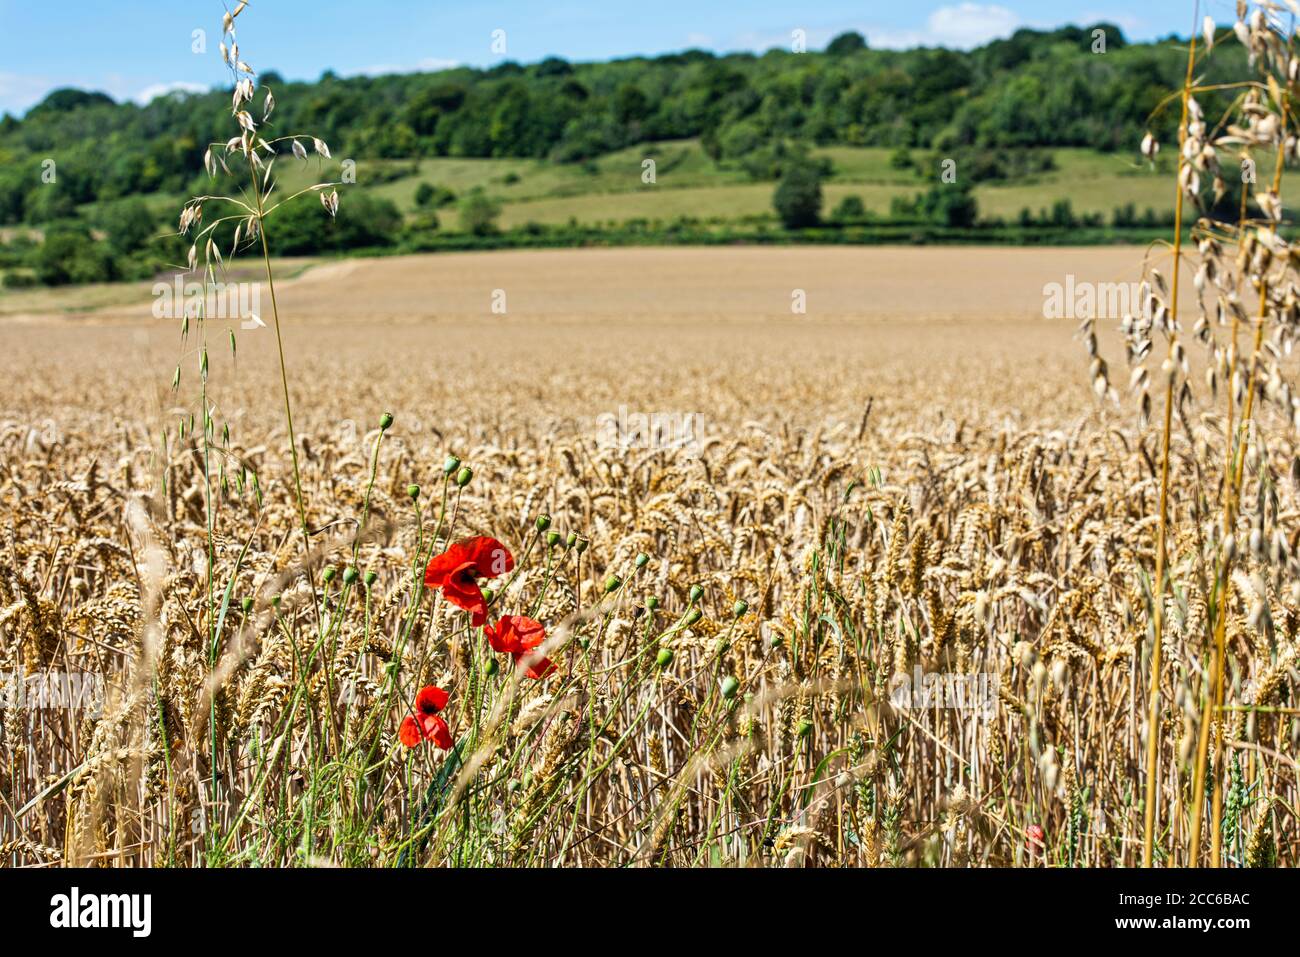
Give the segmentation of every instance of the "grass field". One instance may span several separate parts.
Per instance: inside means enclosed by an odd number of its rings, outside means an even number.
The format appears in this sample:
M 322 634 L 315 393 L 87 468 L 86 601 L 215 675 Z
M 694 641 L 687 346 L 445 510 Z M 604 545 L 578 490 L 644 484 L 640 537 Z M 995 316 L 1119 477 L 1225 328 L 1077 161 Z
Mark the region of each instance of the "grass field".
M 753 216 L 772 216 L 772 183 L 753 183 L 738 169 L 719 168 L 694 141 L 680 141 L 639 147 L 604 156 L 589 167 L 513 160 L 421 159 L 418 175 L 375 186 L 376 193 L 393 200 L 404 210 L 414 209 L 414 192 L 423 181 L 461 193 L 478 186 L 503 203 L 502 226 L 530 223 L 617 223 L 636 218 L 668 220 L 681 216 L 729 220 Z M 982 214 L 1013 219 L 1026 206 L 1035 214 L 1068 197 L 1078 213 L 1104 213 L 1108 218 L 1116 207 L 1129 202 L 1164 213 L 1172 207 L 1172 197 L 1151 190 L 1160 175 L 1139 165 L 1134 158 L 1076 149 L 1053 150 L 1057 168 L 1022 181 L 981 186 L 976 192 Z M 881 148 L 832 147 L 813 151 L 813 155 L 830 158 L 834 170 L 824 189 L 827 214 L 847 195 L 858 195 L 871 212 L 887 214 L 892 197 L 911 197 L 930 183 L 915 171 L 894 169 L 889 161 L 893 151 Z M 642 161 L 656 159 L 656 184 L 642 183 Z
M 501 225 L 507 228 L 532 223 L 618 224 L 634 219 L 669 221 L 682 216 L 730 221 L 750 217 L 774 218 L 772 204 L 773 182 L 753 182 L 742 170 L 713 162 L 695 141 L 672 141 L 638 146 L 604 156 L 588 164 L 557 164 L 539 160 L 444 158 L 409 160 L 358 160 L 356 170 L 358 184 L 393 202 L 406 214 L 416 211 L 415 194 L 422 182 L 450 190 L 459 197 L 478 187 L 502 203 Z M 1108 219 L 1116 207 L 1132 202 L 1140 213 L 1149 208 L 1164 214 L 1173 207 L 1173 192 L 1154 188 L 1168 178 L 1133 157 L 1081 149 L 1053 149 L 1055 168 L 1029 177 L 983 184 L 975 189 L 981 215 L 1014 220 L 1025 207 L 1037 214 L 1068 198 L 1077 214 L 1100 213 Z M 887 214 L 893 197 L 911 198 L 929 187 L 934 177 L 891 166 L 892 149 L 838 146 L 813 150 L 813 155 L 830 159 L 834 169 L 824 186 L 824 211 L 827 216 L 846 195 L 857 195 L 871 213 Z M 341 156 L 332 161 L 282 162 L 276 176 L 281 195 L 289 195 L 317 181 L 342 178 Z M 170 212 L 183 198 L 159 193 L 147 199 L 153 209 Z M 444 230 L 459 227 L 454 204 L 439 211 Z M 649 157 L 656 161 L 656 183 L 642 183 L 643 161 Z M 918 150 L 913 153 L 919 162 L 931 154 Z
M 190 427 L 198 330 L 182 345 L 175 322 L 150 319 L 147 286 L 129 303 L 55 304 L 6 319 L 0 369 L 1 501 L 13 533 L 2 546 L 3 671 L 40 669 L 106 675 L 105 713 L 7 710 L 0 842 L 10 863 L 207 864 L 1121 865 L 1140 859 L 1144 653 L 1148 616 L 1136 570 L 1152 560 L 1153 436 L 1095 401 L 1073 322 L 1041 318 L 1045 282 L 1133 279 L 1140 253 L 1127 250 L 870 249 L 608 250 L 401 257 L 322 264 L 280 283 L 319 614 L 303 566 L 272 331 L 208 322 L 210 441 Z M 1263 712 L 1228 729 L 1233 788 L 1227 851 L 1231 862 L 1295 861 L 1295 720 Z M 514 554 L 521 574 L 496 580 L 489 614 L 529 614 L 544 624 L 555 672 L 537 681 L 517 674 L 440 591 L 419 589 L 425 558 L 470 535 L 491 535 Z M 1180 573 L 1168 627 L 1159 852 L 1173 855 L 1187 837 L 1185 703 L 1200 644 L 1197 583 Z M 1298 604 L 1280 578 L 1266 633 L 1249 624 L 1250 584 L 1235 595 L 1233 700 L 1287 701 Z M 912 671 L 987 676 L 988 711 L 907 704 L 897 691 Z M 451 692 L 443 717 L 457 747 L 405 749 L 395 735 L 422 685 Z M 606 430 L 621 411 L 697 416 L 699 445 L 640 448 L 644 435 Z M 1186 528 L 1203 482 L 1182 457 L 1193 442 L 1215 442 L 1214 418 L 1175 438 L 1172 512 Z M 220 626 L 205 610 L 208 568 L 230 602 Z M 474 470 L 463 490 L 443 475 L 449 453 Z M 1280 438 L 1267 453 L 1283 469 L 1296 447 Z M 1295 515 L 1296 491 L 1276 484 L 1282 514 Z M 560 543 L 549 548 L 535 523 L 544 514 Z M 806 291 L 807 313 L 791 312 L 792 290 Z M 506 314 L 492 313 L 494 289 L 506 291 Z

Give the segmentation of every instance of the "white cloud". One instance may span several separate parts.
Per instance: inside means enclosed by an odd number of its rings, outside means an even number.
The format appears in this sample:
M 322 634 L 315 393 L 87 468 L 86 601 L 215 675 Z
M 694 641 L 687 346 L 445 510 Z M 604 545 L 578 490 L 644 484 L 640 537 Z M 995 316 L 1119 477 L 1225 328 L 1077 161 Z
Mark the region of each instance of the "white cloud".
M 453 59 L 431 58 L 425 58 L 412 65 L 403 65 L 381 64 L 365 67 L 355 72 L 360 75 L 371 76 L 423 72 L 436 72 L 461 66 L 461 62 Z
M 1033 25 L 1021 20 L 1013 11 L 1001 6 L 965 2 L 938 8 L 929 15 L 924 29 L 898 29 L 883 27 L 874 28 L 867 26 L 864 31 L 872 48 L 903 49 L 921 46 L 968 49 L 1011 34 L 1020 27 Z
M 958 5 L 938 8 L 927 19 L 928 32 L 934 36 L 934 42 L 941 45 L 962 48 L 978 46 L 991 40 L 1011 34 L 1020 24 L 1019 17 L 1007 8 L 999 6 L 964 2 Z
M 144 105 L 161 96 L 176 93 L 203 93 L 208 91 L 208 87 L 201 84 L 184 81 L 171 81 L 173 82 L 151 84 L 138 92 L 133 98 L 137 103 Z

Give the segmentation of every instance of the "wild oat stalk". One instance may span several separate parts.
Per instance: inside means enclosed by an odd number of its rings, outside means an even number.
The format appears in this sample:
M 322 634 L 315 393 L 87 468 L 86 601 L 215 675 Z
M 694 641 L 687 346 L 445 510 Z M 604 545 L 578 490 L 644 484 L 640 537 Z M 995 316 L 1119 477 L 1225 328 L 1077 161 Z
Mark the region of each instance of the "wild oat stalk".
M 1152 867 L 1154 849 L 1160 734 L 1160 684 L 1164 615 L 1165 576 L 1167 558 L 1168 503 L 1171 434 L 1175 383 L 1177 376 L 1177 327 L 1185 186 L 1183 179 L 1186 164 L 1183 147 L 1187 137 L 1188 117 L 1195 61 L 1196 35 L 1194 29 L 1189 42 L 1186 71 L 1181 96 L 1181 113 L 1179 125 L 1179 151 L 1168 333 L 1168 353 L 1165 363 L 1164 417 L 1161 438 L 1159 513 L 1157 530 L 1155 579 L 1153 593 L 1153 636 L 1148 711 L 1148 730 L 1143 851 L 1143 866 Z

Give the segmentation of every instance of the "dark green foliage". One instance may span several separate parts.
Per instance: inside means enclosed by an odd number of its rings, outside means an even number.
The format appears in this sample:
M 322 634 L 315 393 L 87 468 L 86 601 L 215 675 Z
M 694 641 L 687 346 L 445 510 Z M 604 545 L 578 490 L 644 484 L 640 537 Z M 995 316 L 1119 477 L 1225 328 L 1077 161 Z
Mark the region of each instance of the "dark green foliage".
M 401 214 L 391 202 L 371 196 L 359 189 L 342 188 L 340 192 L 340 204 L 337 218 L 332 218 L 319 202 L 307 195 L 282 206 L 267 216 L 267 234 L 277 253 L 283 255 L 297 255 L 385 246 L 395 242 L 402 225 Z
M 848 31 L 837 36 L 829 43 L 826 49 L 827 53 L 834 56 L 841 56 L 858 52 L 865 49 L 867 45 L 866 40 L 861 33 L 854 31 Z
M 822 203 L 821 172 L 815 165 L 805 162 L 790 163 L 783 173 L 773 196 L 773 204 L 782 223 L 788 229 L 798 229 L 816 225 L 819 221 Z
M 465 232 L 477 236 L 485 236 L 496 232 L 496 220 L 501 211 L 499 204 L 480 189 L 474 189 L 461 201 L 460 214 L 461 229 Z
M 73 222 L 52 225 L 46 230 L 44 241 L 35 250 L 32 262 L 37 280 L 44 285 L 58 285 L 106 281 L 117 278 L 117 272 L 110 249 L 104 242 L 95 240 L 83 224 Z
M 862 198 L 856 195 L 848 195 L 843 198 L 832 213 L 832 219 L 837 222 L 844 223 L 850 223 L 862 221 L 866 218 L 866 210 Z
M 940 182 L 911 200 L 896 196 L 891 203 L 891 218 L 902 221 L 911 221 L 949 228 L 971 228 L 978 222 L 978 205 L 972 193 L 972 184 L 968 182 L 948 183 Z
M 554 57 L 528 67 L 508 62 L 486 70 L 459 68 L 438 73 L 343 78 L 327 73 L 316 83 L 285 83 L 276 88 L 275 131 L 310 131 L 330 144 L 336 155 L 362 159 L 428 156 L 527 157 L 577 163 L 643 141 L 699 137 L 709 154 L 726 161 L 749 157 L 764 178 L 779 143 L 921 147 L 951 152 L 972 147 L 1078 146 L 1131 149 L 1141 138 L 1150 111 L 1180 82 L 1183 52 L 1176 41 L 1128 46 L 1117 28 L 1107 25 L 1107 54 L 1091 53 L 1091 26 L 1025 31 L 968 52 L 939 49 L 871 50 L 852 32 L 836 38 L 826 52 L 715 55 L 701 51 L 578 65 Z M 206 143 L 226 140 L 231 126 L 227 92 L 160 97 L 146 106 L 113 102 L 102 94 L 60 89 L 21 119 L 0 122 L 0 221 L 42 222 L 67 213 L 40 198 L 40 161 L 57 155 L 60 187 L 72 205 L 153 192 L 186 193 L 200 170 Z M 1244 68 L 1240 46 L 1224 43 L 1207 63 L 1203 86 L 1237 75 Z M 1199 96 L 1208 115 L 1218 115 L 1230 91 Z M 1167 143 L 1176 118 L 1171 113 L 1158 121 L 1155 132 Z

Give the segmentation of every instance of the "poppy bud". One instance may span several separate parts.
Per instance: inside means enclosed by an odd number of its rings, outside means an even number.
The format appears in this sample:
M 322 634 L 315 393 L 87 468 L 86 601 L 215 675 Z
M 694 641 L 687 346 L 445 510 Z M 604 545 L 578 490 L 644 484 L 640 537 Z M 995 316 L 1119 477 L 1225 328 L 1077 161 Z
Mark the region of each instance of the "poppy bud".
M 323 576 L 323 580 L 327 583 L 332 581 L 336 574 L 336 569 L 332 566 L 328 566 L 324 569 Z
M 352 566 L 348 566 L 343 573 L 343 582 L 349 585 L 353 584 L 356 580 L 358 576 L 358 572 L 356 568 Z
M 485 669 L 487 675 L 492 676 L 496 675 L 499 669 L 499 664 L 495 658 L 490 658 L 487 662 Z
M 419 484 L 410 484 L 407 488 L 407 494 L 413 501 L 419 498 L 420 492 L 421 490 Z
M 568 536 L 565 543 L 565 548 L 573 548 L 577 541 L 576 533 L 571 532 Z
M 1027 841 L 1025 845 L 1032 851 L 1037 847 L 1045 846 L 1045 832 L 1041 825 L 1035 824 L 1027 825 L 1026 832 Z
M 639 553 L 635 559 L 635 567 L 638 569 L 644 568 L 649 560 L 649 556 L 644 553 Z
M 485 602 L 490 603 L 495 596 L 495 589 L 486 586 L 485 588 L 481 589 Z
M 393 424 L 393 414 L 386 412 L 381 415 L 380 422 L 380 430 L 385 431 Z
M 377 579 L 377 573 L 373 570 L 369 570 L 365 573 L 364 582 L 367 587 L 372 586 Z
M 578 554 L 582 554 L 586 550 L 589 545 L 589 540 L 585 538 L 579 538 L 576 545 Z
M 733 606 L 733 613 L 736 618 L 739 618 L 744 616 L 748 609 L 748 605 L 746 601 L 742 600 L 737 600 Z
M 733 676 L 728 676 L 721 681 L 721 692 L 724 698 L 728 700 L 733 699 L 737 692 L 739 687 L 739 681 Z
M 547 545 L 552 548 L 559 544 L 560 540 L 560 535 L 556 532 L 550 532 L 547 537 Z
M 698 608 L 692 608 L 685 617 L 684 621 L 684 625 L 688 627 L 694 624 L 700 620 L 702 616 L 702 611 Z
M 456 475 L 455 481 L 458 487 L 463 489 L 469 484 L 473 476 L 473 472 L 471 468 L 467 467 L 462 467 Z
M 449 476 L 453 473 L 460 467 L 461 461 L 456 455 L 448 455 L 444 462 L 443 469 L 444 475 Z
M 795 729 L 797 737 L 806 737 L 811 733 L 813 726 L 812 722 L 806 719 L 802 719 L 797 724 Z
M 241 602 L 241 606 L 244 612 L 246 613 L 252 610 L 255 601 L 250 597 L 244 597 Z
M 281 601 L 281 595 L 276 595 L 271 598 L 271 603 L 274 607 L 278 609 L 280 605 Z
M 577 638 L 577 643 L 580 649 L 587 650 L 590 646 L 590 639 L 584 635 Z
M 549 528 L 551 521 L 550 516 L 546 514 L 541 514 L 536 520 L 536 527 L 539 532 L 544 532 Z
M 606 580 L 604 588 L 605 594 L 609 594 L 616 590 L 622 583 L 620 577 L 611 574 Z
M 674 654 L 672 650 L 668 648 L 662 648 L 657 655 L 657 664 L 661 667 L 666 667 L 671 664 Z
M 646 598 L 646 607 L 651 611 L 657 610 L 660 606 L 659 599 L 655 596 L 651 595 Z
M 689 592 L 689 600 L 692 605 L 701 598 L 703 594 L 703 590 L 701 586 L 697 585 L 693 585 Z

